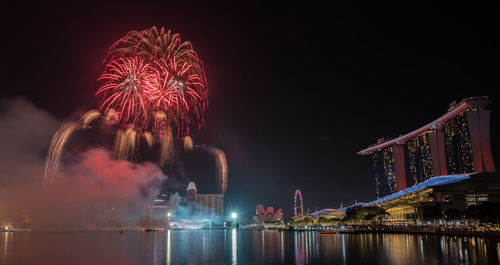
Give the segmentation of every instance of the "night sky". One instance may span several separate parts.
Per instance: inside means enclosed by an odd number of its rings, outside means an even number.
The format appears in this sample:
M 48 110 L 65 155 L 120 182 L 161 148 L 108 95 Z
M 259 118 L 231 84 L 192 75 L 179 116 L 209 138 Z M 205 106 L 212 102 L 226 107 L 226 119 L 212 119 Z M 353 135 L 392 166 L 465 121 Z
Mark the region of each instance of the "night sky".
M 226 197 L 226 210 L 236 210 L 245 214 L 253 212 L 257 203 L 283 208 L 289 215 L 292 211 L 293 193 L 298 188 L 303 192 L 305 208 L 332 208 L 355 200 L 368 201 L 377 198 L 370 157 L 357 156 L 356 152 L 384 137 L 395 137 L 424 125 L 446 112 L 450 102 L 470 96 L 483 95 L 492 97 L 492 150 L 496 165 L 500 167 L 500 103 L 498 79 L 499 43 L 495 41 L 498 31 L 498 9 L 481 4 L 467 5 L 412 2 L 416 5 L 353 4 L 344 1 L 328 6 L 317 4 L 277 4 L 193 3 L 184 5 L 136 1 L 132 4 L 60 5 L 15 5 L 11 2 L 2 6 L 2 99 L 23 97 L 63 121 L 96 106 L 93 95 L 98 85 L 96 79 L 103 70 L 102 62 L 110 45 L 131 30 L 142 30 L 154 26 L 170 28 L 192 43 L 205 67 L 210 92 L 206 126 L 193 137 L 195 142 L 216 145 L 226 152 L 229 170 L 229 182 Z

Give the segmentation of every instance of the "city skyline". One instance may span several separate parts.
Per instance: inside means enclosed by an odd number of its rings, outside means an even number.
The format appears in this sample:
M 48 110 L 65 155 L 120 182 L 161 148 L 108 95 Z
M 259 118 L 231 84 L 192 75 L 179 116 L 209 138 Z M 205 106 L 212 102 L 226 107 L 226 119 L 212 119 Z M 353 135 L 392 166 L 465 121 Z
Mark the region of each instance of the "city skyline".
M 400 134 L 423 125 L 445 111 L 450 102 L 472 96 L 490 96 L 492 100 L 491 133 L 493 160 L 498 162 L 500 141 L 494 137 L 500 132 L 497 87 L 494 68 L 498 55 L 492 41 L 494 29 L 491 17 L 477 15 L 479 8 L 458 5 L 451 9 L 444 5 L 433 12 L 422 7 L 399 6 L 402 12 L 394 12 L 375 5 L 357 6 L 345 3 L 330 11 L 317 7 L 230 4 L 218 6 L 209 4 L 181 6 L 162 5 L 144 10 L 130 9 L 131 4 L 94 6 L 82 4 L 76 8 L 70 5 L 21 7 L 13 3 L 8 5 L 3 22 L 9 26 L 5 33 L 15 41 L 2 43 L 3 51 L 10 51 L 3 56 L 4 91 L 2 101 L 23 97 L 62 122 L 81 114 L 94 104 L 92 97 L 97 85 L 96 80 L 103 69 L 101 63 L 109 46 L 130 30 L 140 30 L 154 25 L 172 28 L 191 41 L 205 67 L 210 91 L 205 127 L 193 137 L 195 142 L 217 145 L 226 153 L 228 164 L 228 187 L 226 209 L 237 209 L 250 215 L 257 204 L 272 205 L 290 215 L 293 209 L 293 193 L 298 188 L 304 195 L 304 209 L 329 208 L 353 201 L 370 201 L 376 198 L 372 164 L 355 153 L 382 137 L 396 137 Z M 461 15 L 464 11 L 476 16 L 473 22 Z

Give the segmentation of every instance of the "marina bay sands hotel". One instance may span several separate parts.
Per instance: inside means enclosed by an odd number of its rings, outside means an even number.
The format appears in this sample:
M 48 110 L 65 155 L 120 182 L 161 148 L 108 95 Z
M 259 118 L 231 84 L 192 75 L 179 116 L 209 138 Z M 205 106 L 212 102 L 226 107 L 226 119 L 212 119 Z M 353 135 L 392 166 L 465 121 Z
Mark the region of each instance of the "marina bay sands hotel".
M 446 113 L 437 119 L 422 127 L 394 139 L 380 139 L 373 145 L 356 153 L 360 155 L 372 155 L 377 194 L 378 198 L 400 191 L 424 181 L 432 177 L 467 173 L 496 171 L 492 157 L 490 143 L 490 111 L 486 108 L 492 101 L 487 97 L 474 97 L 465 99 L 457 103 L 452 103 Z

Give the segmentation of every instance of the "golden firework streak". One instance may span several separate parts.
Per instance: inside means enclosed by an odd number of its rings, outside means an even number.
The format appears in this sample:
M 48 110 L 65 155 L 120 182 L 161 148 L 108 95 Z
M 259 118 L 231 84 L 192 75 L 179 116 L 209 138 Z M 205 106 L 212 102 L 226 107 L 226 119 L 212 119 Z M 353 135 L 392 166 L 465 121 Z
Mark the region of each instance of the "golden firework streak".
M 225 154 L 223 151 L 217 148 L 212 147 L 212 152 L 215 156 L 216 162 L 216 167 L 218 175 L 217 179 L 218 181 L 221 193 L 222 193 L 226 192 L 227 188 L 227 162 Z
M 186 136 L 182 139 L 183 141 L 184 150 L 185 152 L 189 152 L 193 151 L 193 146 L 194 144 L 192 138 L 190 136 Z
M 79 127 L 79 123 L 74 122 L 63 124 L 55 134 L 52 139 L 46 159 L 45 164 L 45 169 L 43 181 L 43 186 L 46 187 L 50 186 L 53 182 L 57 172 L 61 165 L 61 157 L 66 143 L 73 132 Z
M 84 128 L 88 126 L 91 122 L 101 117 L 102 116 L 100 112 L 96 110 L 90 110 L 82 117 L 80 121 L 81 121 L 82 125 Z
M 123 130 L 118 130 L 117 134 L 115 138 L 114 150 L 114 154 L 115 158 L 125 160 L 130 160 L 133 158 L 136 147 L 136 142 L 137 132 L 132 128 L 128 128 L 124 133 Z
M 146 141 L 149 147 L 152 148 L 152 147 L 154 143 L 154 138 L 151 133 L 147 131 L 143 133 L 143 137 Z
M 172 162 L 174 151 L 173 138 L 172 134 L 172 130 L 170 126 L 168 126 L 166 131 L 165 132 L 162 136 L 161 143 L 161 149 L 160 158 L 158 164 L 160 167 L 166 164 L 170 164 Z
M 217 176 L 217 181 L 219 185 L 219 192 L 224 193 L 227 191 L 228 173 L 227 162 L 225 154 L 222 150 L 216 147 L 212 146 L 198 145 L 193 146 L 198 150 L 205 151 L 206 151 L 213 155 L 215 159 L 216 170 Z

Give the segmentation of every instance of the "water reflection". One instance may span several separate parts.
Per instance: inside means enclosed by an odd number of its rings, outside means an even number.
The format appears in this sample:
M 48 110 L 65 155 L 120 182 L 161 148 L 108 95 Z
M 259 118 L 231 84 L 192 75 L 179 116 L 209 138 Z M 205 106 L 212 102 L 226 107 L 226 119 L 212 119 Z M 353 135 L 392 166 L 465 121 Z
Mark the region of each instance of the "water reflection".
M 237 264 L 237 231 L 234 227 L 234 229 L 232 229 L 232 263 L 233 265 Z
M 187 264 L 301 264 L 342 264 L 346 265 L 363 264 L 500 264 L 500 240 L 496 238 L 464 237 L 453 237 L 429 235 L 381 234 L 341 234 L 321 235 L 315 232 L 248 231 L 232 229 L 233 230 L 215 230 L 148 232 L 129 231 L 124 233 L 114 232 L 0 232 L 0 264 L 70 264 L 74 265 L 95 264 L 160 265 Z
M 167 232 L 167 241 L 166 258 L 166 265 L 170 265 L 171 263 L 171 232 L 169 229 Z
M 285 238 L 284 234 L 287 232 L 271 231 L 237 231 L 241 238 L 240 242 L 241 246 L 242 253 L 239 259 L 244 264 L 248 264 L 248 259 L 243 258 L 243 256 L 248 257 L 252 255 L 256 257 L 256 264 L 281 264 L 284 262 L 285 254 L 285 246 L 284 244 Z M 252 245 L 247 245 L 245 239 L 249 239 L 247 238 L 252 237 Z
M 3 260 L 2 258 L 4 265 L 6 262 L 6 260 L 9 254 L 9 248 L 12 243 L 12 235 L 11 237 L 12 232 L 2 232 L 4 233 L 0 233 L 2 236 L 2 240 L 0 241 L 4 243 L 1 244 L 3 245 L 1 249 L 2 249 L 2 253 Z
M 294 235 L 295 241 L 295 264 L 302 265 L 300 264 L 305 264 L 305 249 L 304 244 L 303 233 L 297 232 L 295 232 L 295 237 Z
M 343 264 L 345 265 L 346 263 L 346 256 L 345 241 L 345 236 L 346 235 L 342 234 L 342 250 Z
M 318 256 L 318 250 L 321 244 L 318 240 L 319 235 L 317 232 L 309 231 L 303 232 L 294 232 L 295 250 L 295 264 L 299 265 L 308 264 L 311 262 L 309 261 L 317 260 Z

